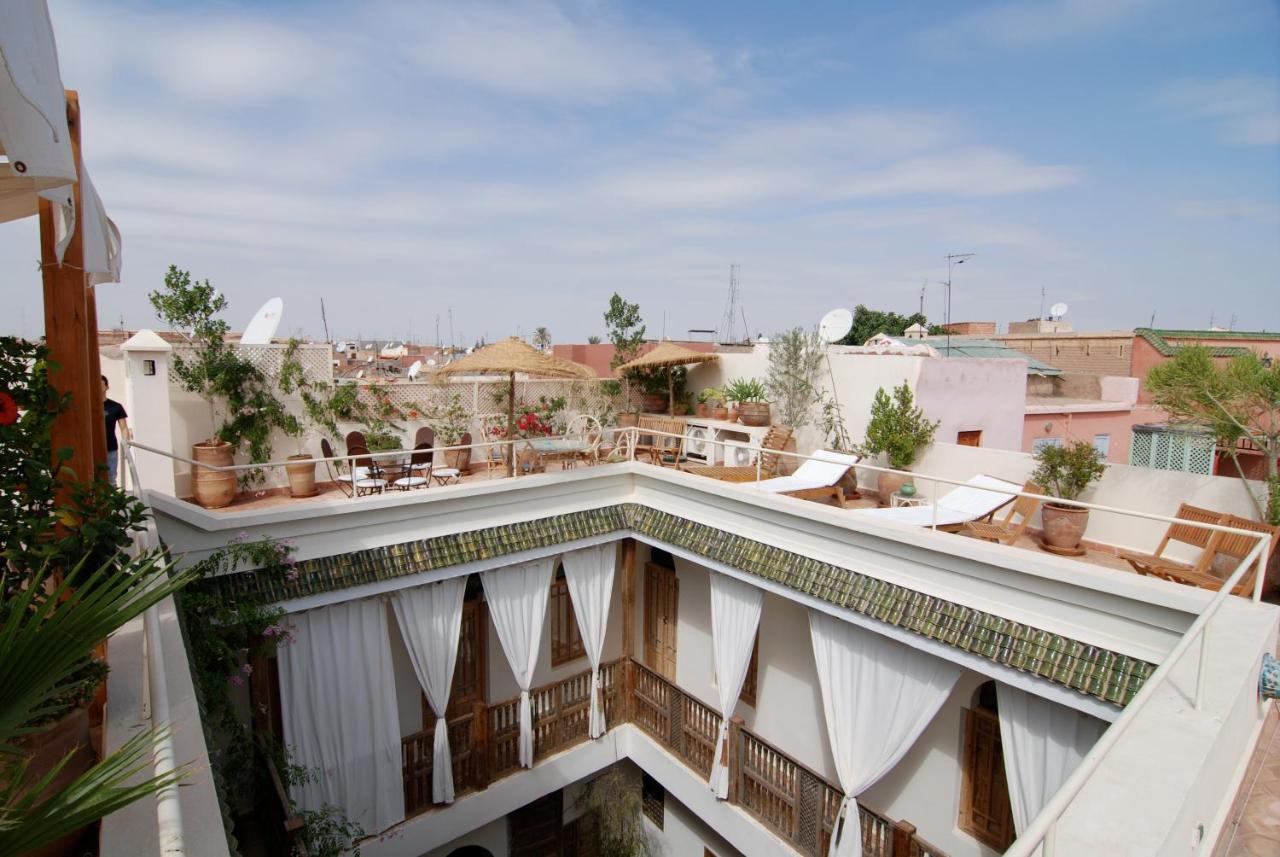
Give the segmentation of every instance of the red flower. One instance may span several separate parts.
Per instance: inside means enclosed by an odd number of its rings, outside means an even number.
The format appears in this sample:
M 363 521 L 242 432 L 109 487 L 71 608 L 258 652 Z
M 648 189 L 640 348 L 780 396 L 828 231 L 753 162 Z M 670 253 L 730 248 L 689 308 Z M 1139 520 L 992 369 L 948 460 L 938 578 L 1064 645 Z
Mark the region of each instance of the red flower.
M 11 425 L 17 421 L 19 414 L 17 403 L 11 395 L 4 392 L 0 392 L 0 426 L 6 426 Z

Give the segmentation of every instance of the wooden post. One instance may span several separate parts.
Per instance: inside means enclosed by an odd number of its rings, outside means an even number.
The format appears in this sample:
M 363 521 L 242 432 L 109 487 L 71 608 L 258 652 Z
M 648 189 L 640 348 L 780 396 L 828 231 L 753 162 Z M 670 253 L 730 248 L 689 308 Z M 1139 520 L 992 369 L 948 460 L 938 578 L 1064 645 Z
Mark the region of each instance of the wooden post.
M 634 659 L 635 639 L 635 598 L 637 542 L 631 538 L 626 538 L 622 540 L 621 585 L 623 642 L 622 647 L 623 658 L 629 661 Z
M 893 833 L 893 857 L 910 857 L 912 840 L 916 832 L 916 827 L 905 820 L 900 820 L 894 824 Z
M 92 411 L 103 414 L 105 395 L 100 384 L 102 375 L 98 342 L 98 323 L 95 286 L 88 285 L 86 280 L 86 321 L 87 327 L 89 371 Z M 105 423 L 105 418 L 92 422 L 93 436 L 93 454 L 96 467 L 105 467 L 107 463 L 107 445 Z M 123 470 L 126 466 L 125 461 L 118 461 L 118 469 Z M 123 397 L 123 390 L 116 394 Z
M 56 256 L 55 208 L 52 202 L 41 197 L 38 204 L 40 231 L 46 344 L 57 369 L 50 372 L 50 382 L 57 391 L 70 397 L 68 407 L 57 417 L 52 428 L 51 444 L 56 459 L 59 449 L 71 449 L 71 456 L 64 464 L 70 471 L 64 479 L 87 483 L 94 477 L 95 424 L 104 422 L 99 378 L 90 374 L 89 352 L 96 351 L 96 329 L 90 338 L 84 271 L 83 228 L 78 221 L 60 265 Z M 67 118 L 73 155 L 78 171 L 80 162 L 80 140 L 78 94 L 67 91 Z M 81 185 L 76 182 L 71 192 L 78 220 L 82 218 Z M 95 397 L 94 386 L 100 388 Z
M 740 716 L 734 715 L 730 719 L 727 741 L 727 751 L 728 757 L 726 761 L 729 775 L 729 789 L 727 799 L 731 804 L 739 804 L 739 788 L 741 772 L 742 740 L 742 730 L 745 722 Z
M 473 704 L 472 741 L 472 749 L 473 769 L 475 773 L 475 786 L 477 790 L 483 790 L 487 788 L 490 782 L 490 752 L 488 728 L 489 724 L 489 712 L 487 704 L 482 701 L 478 701 Z

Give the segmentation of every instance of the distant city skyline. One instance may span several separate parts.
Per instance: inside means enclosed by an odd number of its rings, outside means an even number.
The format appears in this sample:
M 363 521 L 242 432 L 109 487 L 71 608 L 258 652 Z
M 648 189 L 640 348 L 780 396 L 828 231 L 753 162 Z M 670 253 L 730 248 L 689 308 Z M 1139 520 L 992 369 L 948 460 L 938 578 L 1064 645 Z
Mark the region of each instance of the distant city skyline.
M 909 314 L 919 309 L 922 284 L 929 320 L 943 321 L 947 253 L 976 253 L 953 277 L 952 320 L 1009 323 L 1062 300 L 1076 329 L 1182 328 L 1280 329 L 1280 10 L 1266 1 L 1057 0 L 1041 3 L 704 4 L 593 2 L 370 3 L 358 14 L 332 3 L 168 3 L 50 0 L 65 86 L 81 92 L 85 161 L 124 238 L 124 282 L 99 287 L 100 326 L 159 327 L 146 298 L 171 263 L 212 281 L 231 300 L 230 325 L 240 329 L 268 296 L 285 298 L 282 335 L 323 336 L 319 299 L 324 298 L 331 336 L 436 341 L 436 317 L 459 345 L 549 327 L 554 342 L 580 342 L 605 333 L 602 315 L 614 290 L 641 306 L 650 337 L 716 327 L 723 316 L 731 263 L 739 266 L 740 302 L 752 335 L 815 324 L 828 308 L 860 304 Z M 0 332 L 39 336 L 43 325 L 36 222 L 30 219 L 0 228 Z

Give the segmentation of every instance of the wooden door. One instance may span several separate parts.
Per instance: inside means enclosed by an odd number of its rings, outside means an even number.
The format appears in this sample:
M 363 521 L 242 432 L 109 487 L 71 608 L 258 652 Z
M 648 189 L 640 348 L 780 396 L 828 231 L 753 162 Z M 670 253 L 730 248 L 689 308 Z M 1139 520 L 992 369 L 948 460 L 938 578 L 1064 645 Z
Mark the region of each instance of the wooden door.
M 509 854 L 513 857 L 560 857 L 563 820 L 562 792 L 558 790 L 511 813 L 508 817 L 509 831 Z
M 470 712 L 475 702 L 487 702 L 487 650 L 488 626 L 486 602 L 481 598 L 468 598 L 464 601 L 460 629 L 460 638 L 448 707 L 446 712 L 447 718 L 451 720 Z M 424 694 L 422 698 L 423 729 L 434 728 L 435 717 Z
M 677 646 L 678 582 L 674 569 L 648 563 L 645 570 L 645 665 L 673 682 L 676 678 Z

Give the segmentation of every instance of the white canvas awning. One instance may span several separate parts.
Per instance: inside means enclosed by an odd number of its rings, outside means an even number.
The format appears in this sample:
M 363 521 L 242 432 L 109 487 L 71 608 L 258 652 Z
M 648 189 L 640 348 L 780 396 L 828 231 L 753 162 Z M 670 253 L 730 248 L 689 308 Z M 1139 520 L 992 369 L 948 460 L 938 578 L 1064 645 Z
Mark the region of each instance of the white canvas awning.
M 78 218 L 83 224 L 84 266 L 89 285 L 120 280 L 121 234 L 109 218 L 86 170 L 78 177 L 67 118 L 66 95 L 60 75 L 56 45 L 45 0 L 8 0 L 0 5 L 0 151 L 8 160 L 0 163 L 0 223 L 37 215 L 40 197 L 56 204 L 55 226 L 57 257 L 60 262 Z M 81 179 L 81 213 L 75 212 L 72 183 Z

